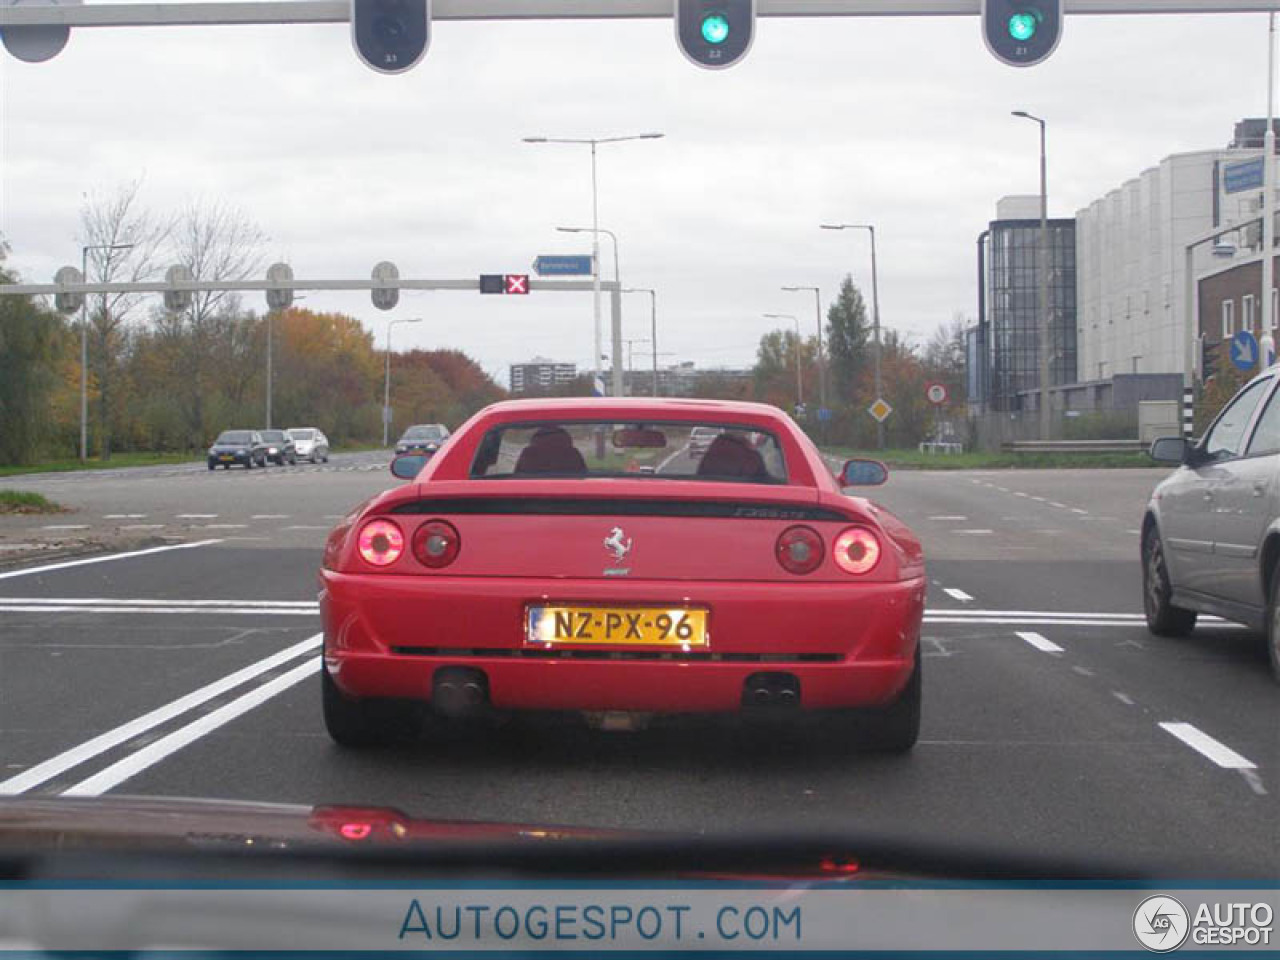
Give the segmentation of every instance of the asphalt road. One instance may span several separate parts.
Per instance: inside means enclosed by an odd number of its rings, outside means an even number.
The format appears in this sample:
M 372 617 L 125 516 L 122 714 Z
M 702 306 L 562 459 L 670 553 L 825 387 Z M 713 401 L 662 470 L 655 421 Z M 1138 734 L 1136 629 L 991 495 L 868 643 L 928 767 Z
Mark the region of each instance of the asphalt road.
M 326 528 L 356 502 L 394 483 L 379 455 L 357 455 L 328 465 L 235 473 L 176 468 L 26 478 L 4 484 L 41 491 L 77 512 L 0 527 L 7 541 L 56 533 L 39 527 L 82 522 L 90 535 L 135 524 L 159 524 L 128 551 L 0 570 L 0 794 L 136 794 L 393 806 L 415 817 L 693 830 L 822 827 L 888 831 L 1081 859 L 1097 856 L 1138 866 L 1175 859 L 1214 879 L 1273 876 L 1280 857 L 1280 689 L 1271 681 L 1261 640 L 1243 629 L 1210 621 L 1185 640 L 1154 639 L 1141 623 L 1137 531 L 1144 502 L 1160 471 L 898 472 L 875 496 L 920 532 L 930 559 L 923 739 L 910 757 L 848 756 L 811 729 L 761 733 L 725 723 L 682 718 L 636 733 L 601 733 L 565 720 L 528 720 L 365 753 L 340 751 L 325 736 L 319 714 L 315 568 Z

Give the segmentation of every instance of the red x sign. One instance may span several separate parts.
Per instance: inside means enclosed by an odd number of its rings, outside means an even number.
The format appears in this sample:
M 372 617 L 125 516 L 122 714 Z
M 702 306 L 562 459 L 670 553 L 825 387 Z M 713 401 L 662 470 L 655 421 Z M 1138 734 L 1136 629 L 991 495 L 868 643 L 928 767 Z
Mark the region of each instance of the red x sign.
M 529 275 L 505 275 L 505 294 L 527 295 L 529 292 Z

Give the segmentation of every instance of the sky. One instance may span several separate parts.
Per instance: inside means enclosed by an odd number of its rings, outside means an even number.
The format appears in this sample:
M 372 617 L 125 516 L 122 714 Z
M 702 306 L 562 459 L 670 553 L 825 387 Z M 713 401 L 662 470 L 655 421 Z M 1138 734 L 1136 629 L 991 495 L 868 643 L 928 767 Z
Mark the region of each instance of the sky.
M 145 205 L 164 215 L 195 199 L 231 202 L 256 221 L 268 237 L 263 262 L 287 261 L 298 278 L 365 278 L 379 260 L 394 261 L 404 277 L 451 279 L 527 271 L 537 254 L 589 252 L 589 236 L 557 233 L 555 227 L 590 225 L 590 154 L 586 147 L 523 144 L 523 136 L 599 137 L 661 131 L 665 138 L 600 147 L 599 225 L 618 233 L 623 285 L 656 288 L 660 362 L 694 361 L 698 367 L 750 366 L 761 335 L 780 324 L 765 313 L 797 314 L 807 336 L 818 324 L 812 294 L 783 292 L 784 285 L 819 286 L 825 309 L 845 273 L 870 292 L 870 257 L 866 233 L 820 231 L 823 221 L 876 224 L 882 321 L 919 344 L 957 313 L 976 314 L 976 242 L 1002 195 L 1038 192 L 1038 130 L 1009 111 L 1023 108 L 1048 120 L 1050 215 L 1069 216 L 1171 153 L 1225 146 L 1239 117 L 1266 115 L 1267 17 L 1263 14 L 1068 17 L 1060 49 L 1039 67 L 1002 66 L 984 49 L 977 17 L 760 19 L 754 47 L 741 63 L 725 71 L 700 71 L 677 50 L 670 21 L 436 23 L 426 59 L 403 76 L 378 75 L 357 61 L 345 25 L 80 29 L 52 61 L 25 65 L 0 50 L 0 234 L 11 248 L 9 266 L 34 283 L 79 260 L 78 215 L 84 197 L 141 177 Z M 298 305 L 356 315 L 384 344 L 388 319 L 421 317 L 422 323 L 396 326 L 395 347 L 463 349 L 505 385 L 507 365 L 539 355 L 590 367 L 592 351 L 591 293 L 496 297 L 463 292 L 405 292 L 393 312 L 374 309 L 367 293 L 311 293 Z M 649 338 L 649 298 L 624 298 L 624 337 Z M 648 343 L 633 347 L 636 366 L 649 366 Z M 603 237 L 603 264 L 611 272 L 613 251 Z

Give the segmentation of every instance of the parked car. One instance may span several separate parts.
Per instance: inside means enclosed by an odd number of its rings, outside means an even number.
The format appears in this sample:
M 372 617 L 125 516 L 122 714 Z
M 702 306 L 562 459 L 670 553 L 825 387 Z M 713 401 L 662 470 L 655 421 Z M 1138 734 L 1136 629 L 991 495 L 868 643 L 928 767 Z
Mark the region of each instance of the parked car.
M 428 424 L 416 425 L 408 427 L 397 443 L 395 449 L 397 455 L 412 453 L 423 453 L 432 454 L 450 437 L 450 432 L 447 427 L 442 424 Z
M 212 470 L 219 465 L 229 469 L 232 465 L 240 465 L 251 470 L 254 466 L 265 467 L 268 447 L 258 432 L 249 430 L 228 430 L 220 433 L 209 449 L 207 456 L 208 469 Z
M 1230 401 L 1198 442 L 1178 437 L 1163 437 L 1153 443 L 1150 456 L 1158 462 L 1179 464 L 1179 468 L 1155 488 L 1142 526 L 1144 609 L 1149 630 L 1159 636 L 1185 636 L 1194 629 L 1199 613 L 1212 614 L 1266 633 L 1271 670 L 1280 682 L 1280 389 L 1280 366 L 1274 366 L 1245 385 Z
M 266 457 L 268 461 L 281 465 L 289 464 L 296 465 L 298 458 L 295 442 L 286 430 L 265 430 L 259 433 L 267 447 Z
M 312 463 L 321 462 L 329 462 L 330 444 L 323 432 L 316 428 L 290 428 L 287 432 L 295 444 L 296 458 L 308 460 Z

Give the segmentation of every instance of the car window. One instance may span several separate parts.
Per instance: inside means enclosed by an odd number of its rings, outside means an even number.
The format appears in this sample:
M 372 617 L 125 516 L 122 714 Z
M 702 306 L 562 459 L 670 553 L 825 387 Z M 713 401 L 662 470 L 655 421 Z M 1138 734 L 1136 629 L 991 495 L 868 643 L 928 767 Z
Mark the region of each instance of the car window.
M 281 431 L 266 431 L 261 434 L 262 439 L 267 442 L 281 442 L 285 440 L 285 434 Z
M 312 440 L 312 430 L 291 430 L 289 432 L 291 437 L 296 440 Z
M 249 443 L 252 439 L 250 434 L 245 431 L 225 431 L 217 437 L 216 443 L 223 444 L 238 444 Z
M 507 425 L 490 430 L 480 442 L 470 475 L 483 478 L 560 477 L 623 477 L 763 483 L 785 483 L 788 474 L 778 439 L 771 433 L 730 426 L 701 427 L 688 423 L 629 423 L 565 421 Z M 705 435 L 714 435 L 710 443 L 704 443 Z
M 1246 450 L 1247 455 L 1257 455 L 1280 452 L 1280 394 L 1273 392 L 1269 398 L 1258 420 Z
M 1223 412 L 1202 442 L 1202 449 L 1212 460 L 1223 460 L 1238 456 L 1242 452 L 1245 433 L 1254 412 L 1271 380 L 1267 378 L 1249 385 L 1237 395 Z

